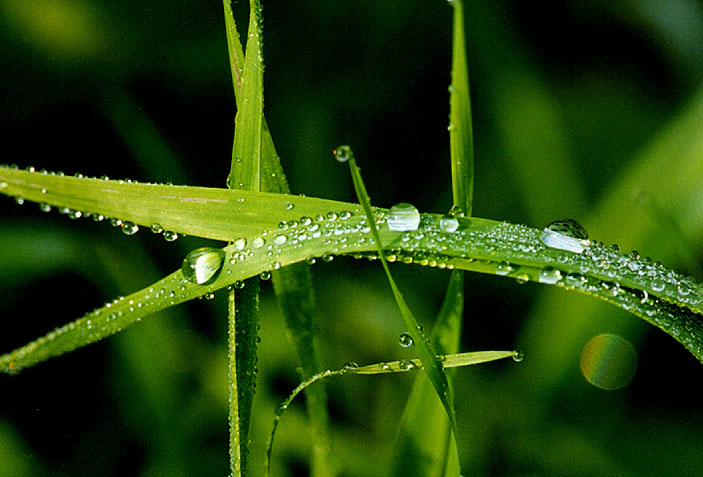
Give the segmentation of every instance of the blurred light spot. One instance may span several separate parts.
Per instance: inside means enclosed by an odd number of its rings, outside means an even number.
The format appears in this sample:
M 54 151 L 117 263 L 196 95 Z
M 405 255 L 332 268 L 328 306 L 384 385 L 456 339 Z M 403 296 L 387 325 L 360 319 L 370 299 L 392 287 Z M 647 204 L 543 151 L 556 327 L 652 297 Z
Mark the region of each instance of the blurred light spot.
M 50 54 L 69 58 L 84 57 L 92 57 L 106 49 L 105 27 L 97 10 L 93 6 L 80 1 L 44 0 L 20 1 L 0 1 L 0 11 L 4 10 L 3 15 L 4 19 L 16 28 L 36 47 Z
M 621 388 L 629 384 L 635 373 L 637 364 L 636 352 L 630 342 L 619 336 L 611 334 L 601 334 L 591 339 L 585 346 L 582 352 L 580 364 L 583 375 L 593 385 L 606 390 L 613 390 Z

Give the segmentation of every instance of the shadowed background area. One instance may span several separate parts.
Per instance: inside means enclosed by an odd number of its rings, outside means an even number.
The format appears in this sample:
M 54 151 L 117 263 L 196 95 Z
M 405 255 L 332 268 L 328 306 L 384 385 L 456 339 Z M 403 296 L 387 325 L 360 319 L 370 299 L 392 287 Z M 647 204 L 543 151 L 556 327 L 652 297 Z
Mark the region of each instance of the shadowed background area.
M 575 218 L 592 238 L 640 253 L 702 280 L 703 206 L 703 7 L 695 0 L 562 1 L 532 2 L 502 1 L 465 3 L 476 151 L 474 215 L 542 228 L 554 219 Z M 526 358 L 461 369 L 455 374 L 460 450 L 466 475 L 697 475 L 703 465 L 702 408 L 698 392 L 703 366 L 673 339 L 633 316 L 588 297 L 494 276 L 467 275 L 462 351 L 520 348 Z M 5 148 L 0 162 L 74 174 L 223 188 L 230 167 L 234 109 L 221 2 L 0 0 L 0 139 Z M 423 211 L 446 212 L 451 204 L 448 126 L 452 9 L 442 0 L 337 1 L 331 0 L 264 2 L 265 114 L 293 193 L 349 201 L 356 200 L 348 172 L 330 154 L 339 143 L 352 145 L 374 205 L 410 202 Z M 0 376 L 0 475 L 222 475 L 228 472 L 226 297 L 220 292 L 214 299 L 192 302 L 155 315 L 114 337 L 12 376 Z M 185 253 L 208 242 L 186 236 L 170 244 L 146 229 L 129 237 L 107 224 L 41 212 L 37 205 L 0 197 L 0 352 L 9 351 L 122 295 L 135 291 L 179 268 Z M 328 368 L 412 357 L 414 352 L 397 344 L 403 326 L 380 264 L 341 257 L 314 265 L 322 362 Z M 337 378 L 329 383 L 333 457 L 344 476 L 385 476 L 412 375 Z M 258 385 L 252 427 L 252 464 L 259 465 L 276 406 L 298 383 L 295 357 L 269 284 L 263 285 Z M 429 330 L 441 303 L 449 272 L 393 263 L 394 274 L 416 316 Z M 310 442 L 302 398 L 284 414 L 274 451 L 274 475 L 307 475 Z M 232 4 L 239 27 L 247 25 L 247 1 Z

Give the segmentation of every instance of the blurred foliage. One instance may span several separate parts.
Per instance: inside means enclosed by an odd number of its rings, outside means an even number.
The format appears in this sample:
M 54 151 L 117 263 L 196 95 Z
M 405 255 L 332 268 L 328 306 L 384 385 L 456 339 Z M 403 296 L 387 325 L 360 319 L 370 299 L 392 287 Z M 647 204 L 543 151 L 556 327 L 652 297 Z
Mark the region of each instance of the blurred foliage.
M 530 3 L 506 0 L 465 4 L 476 153 L 474 215 L 542 226 L 554 219 L 572 216 L 584 224 L 593 238 L 644 254 L 689 273 L 698 273 L 703 252 L 703 88 L 703 7 L 695 0 Z M 703 463 L 702 417 L 698 388 L 703 369 L 678 343 L 642 321 L 589 298 L 495 277 L 467 275 L 463 350 L 521 348 L 527 353 L 524 363 L 495 363 L 457 371 L 455 391 L 464 471 L 472 475 L 697 475 Z M 0 6 L 0 85 L 2 162 L 97 176 L 224 187 L 231 157 L 234 105 L 220 2 L 1 1 Z M 296 0 L 264 6 L 265 106 L 268 123 L 294 193 L 344 200 L 354 199 L 350 178 L 330 157 L 333 147 L 350 142 L 364 170 L 367 188 L 379 207 L 408 200 L 424 211 L 445 211 L 451 204 L 448 127 L 452 11 L 443 1 L 395 0 L 385 2 Z M 214 300 L 193 302 L 154 316 L 120 335 L 13 376 L 0 376 L 0 475 L 221 475 L 227 473 L 226 299 L 218 295 Z M 145 231 L 129 238 L 105 224 L 78 221 L 0 200 L 0 308 L 4 325 L 0 346 L 7 351 L 178 268 L 185 253 L 203 242 L 186 237 L 172 244 Z M 323 366 L 334 368 L 349 360 L 364 363 L 411 356 L 396 344 L 401 330 L 391 294 L 379 265 L 342 258 L 314 266 Z M 329 382 L 333 453 L 345 476 L 384 476 L 412 376 L 350 377 Z M 275 406 L 298 382 L 294 356 L 270 287 L 263 287 L 258 388 L 251 431 L 253 464 L 261 461 Z M 616 333 L 634 344 L 639 369 L 629 387 L 603 392 L 580 375 L 579 360 L 585 342 L 599 333 Z M 284 417 L 277 438 L 274 475 L 306 475 L 310 451 L 304 405 L 297 401 Z M 395 264 L 393 271 L 415 314 L 428 328 L 439 308 L 449 273 Z M 238 24 L 246 25 L 246 6 L 234 3 Z

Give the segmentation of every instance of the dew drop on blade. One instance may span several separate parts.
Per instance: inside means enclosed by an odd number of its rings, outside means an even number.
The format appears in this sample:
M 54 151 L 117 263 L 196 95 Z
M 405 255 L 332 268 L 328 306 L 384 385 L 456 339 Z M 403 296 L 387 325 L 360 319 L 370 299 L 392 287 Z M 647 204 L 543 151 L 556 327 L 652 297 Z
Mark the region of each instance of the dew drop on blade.
M 400 346 L 406 348 L 411 347 L 414 343 L 414 341 L 412 337 L 409 333 L 402 333 L 399 338 L 399 342 Z
M 220 249 L 205 247 L 192 250 L 183 261 L 181 269 L 184 276 L 190 282 L 202 285 L 214 280 L 222 268 L 225 257 L 225 252 Z
M 342 145 L 335 149 L 333 152 L 337 161 L 343 163 L 348 161 L 352 156 L 352 152 L 351 148 L 347 145 Z
M 395 231 L 413 231 L 418 229 L 420 221 L 420 213 L 413 205 L 406 203 L 399 203 L 393 206 L 392 206 L 387 215 L 386 219 L 389 229 Z
M 582 253 L 590 244 L 586 230 L 577 222 L 571 219 L 562 219 L 551 223 L 542 231 L 541 240 L 546 246 L 550 248 L 567 251 L 575 253 Z

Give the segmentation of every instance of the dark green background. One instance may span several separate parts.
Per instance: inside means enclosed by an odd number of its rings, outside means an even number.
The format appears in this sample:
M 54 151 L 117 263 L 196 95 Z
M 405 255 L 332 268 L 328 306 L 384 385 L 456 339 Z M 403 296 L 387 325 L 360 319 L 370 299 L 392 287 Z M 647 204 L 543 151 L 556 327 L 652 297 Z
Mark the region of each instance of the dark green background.
M 698 1 L 527 2 L 505 1 L 467 2 L 466 15 L 476 150 L 475 215 L 542 227 L 555 218 L 574 217 L 597 239 L 641 252 L 689 274 L 698 274 L 703 246 L 703 179 L 684 186 L 665 177 L 682 166 L 676 149 L 661 155 L 659 185 L 625 201 L 612 198 L 618 184 L 642 171 L 643 153 L 700 96 L 703 71 L 703 8 Z M 223 188 L 230 167 L 234 106 L 220 2 L 4 0 L 0 4 L 0 162 L 97 176 Z M 527 357 L 520 365 L 509 361 L 459 370 L 456 387 L 461 449 L 466 475 L 697 475 L 703 467 L 700 385 L 703 368 L 680 344 L 634 317 L 591 299 L 497 277 L 468 275 L 463 350 L 523 348 Z M 451 205 L 447 124 L 452 10 L 443 0 L 396 0 L 382 1 L 293 0 L 264 3 L 265 112 L 293 193 L 350 201 L 355 199 L 347 170 L 332 159 L 331 149 L 345 142 L 353 146 L 375 206 L 407 201 L 424 211 L 443 212 Z M 224 295 L 187 304 L 148 319 L 120 335 L 12 376 L 0 376 L 0 475 L 223 475 L 227 473 L 226 312 Z M 171 244 L 145 230 L 130 238 L 107 225 L 40 212 L 34 203 L 19 207 L 9 198 L 0 199 L 0 351 L 6 352 L 117 297 L 143 287 L 178 268 L 185 252 L 205 242 L 187 237 Z M 411 356 L 396 344 L 403 327 L 379 265 L 340 258 L 314 267 L 323 363 L 333 369 L 350 360 L 363 363 Z M 346 377 L 329 383 L 334 455 L 344 476 L 383 476 L 412 376 Z M 262 338 L 252 463 L 258 465 L 275 406 L 297 384 L 296 363 L 268 285 L 262 295 Z M 591 336 L 616 332 L 634 344 L 639 368 L 630 386 L 609 393 L 589 385 L 578 370 L 581 350 Z M 398 265 L 392 267 L 414 312 L 429 327 L 441 301 L 448 272 Z M 283 418 L 275 451 L 276 475 L 307 475 L 308 437 L 303 409 L 298 401 Z M 246 1 L 233 4 L 240 28 L 246 26 Z M 703 123 L 695 116 L 679 128 L 703 131 Z M 656 224 L 635 235 L 645 214 Z M 660 202 L 672 195 L 691 199 L 682 204 Z

